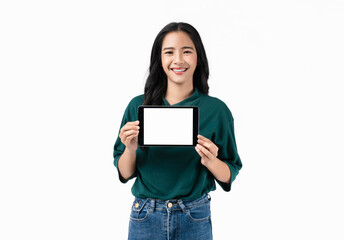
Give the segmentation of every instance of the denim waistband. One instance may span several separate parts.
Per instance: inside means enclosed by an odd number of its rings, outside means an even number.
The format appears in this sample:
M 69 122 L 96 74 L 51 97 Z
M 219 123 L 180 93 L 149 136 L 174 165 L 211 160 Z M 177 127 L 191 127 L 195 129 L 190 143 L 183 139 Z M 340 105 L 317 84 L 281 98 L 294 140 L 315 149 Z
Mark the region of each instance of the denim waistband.
M 150 211 L 154 211 L 156 209 L 166 209 L 167 211 L 182 210 L 185 212 L 189 209 L 208 202 L 212 199 L 211 198 L 209 194 L 205 194 L 200 198 L 195 200 L 181 199 L 175 199 L 165 200 L 157 199 L 145 198 L 141 198 L 135 197 L 135 199 L 134 204 L 138 203 L 139 204 L 141 208 L 145 206 L 149 208 Z

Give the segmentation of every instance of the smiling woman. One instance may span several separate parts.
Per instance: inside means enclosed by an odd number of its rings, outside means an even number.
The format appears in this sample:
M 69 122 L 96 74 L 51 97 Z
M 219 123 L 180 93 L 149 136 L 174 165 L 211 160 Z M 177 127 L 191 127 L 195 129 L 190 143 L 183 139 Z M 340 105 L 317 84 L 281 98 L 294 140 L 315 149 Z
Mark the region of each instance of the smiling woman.
M 144 94 L 137 96 L 131 100 L 126 109 L 121 123 L 119 135 L 114 146 L 114 164 L 117 168 L 120 181 L 126 183 L 129 179 L 136 178 L 131 191 L 135 197 L 131 210 L 129 225 L 129 239 L 149 240 L 154 239 L 188 239 L 207 240 L 212 239 L 212 227 L 210 211 L 210 197 L 208 193 L 216 189 L 215 180 L 226 191 L 230 191 L 233 182 L 242 167 L 242 163 L 237 151 L 234 133 L 234 124 L 232 115 L 226 104 L 219 99 L 208 95 L 208 79 L 209 73 L 207 57 L 200 37 L 196 29 L 187 23 L 170 23 L 161 30 L 154 41 L 151 54 L 150 72 L 145 85 Z M 196 147 L 142 147 L 138 148 L 138 140 L 139 126 L 137 110 L 140 105 L 191 106 L 197 106 L 199 110 L 199 133 Z
M 169 100 L 176 103 L 181 100 L 191 95 L 194 87 L 198 89 L 201 93 L 208 94 L 209 88 L 208 84 L 209 70 L 207 57 L 200 35 L 194 27 L 186 23 L 170 23 L 161 30 L 156 37 L 152 48 L 149 71 L 150 72 L 145 85 L 145 99 L 143 105 L 160 105 L 165 94 Z M 182 68 L 186 68 L 185 72 L 180 73 Z M 176 93 L 174 96 L 170 94 L 171 90 Z

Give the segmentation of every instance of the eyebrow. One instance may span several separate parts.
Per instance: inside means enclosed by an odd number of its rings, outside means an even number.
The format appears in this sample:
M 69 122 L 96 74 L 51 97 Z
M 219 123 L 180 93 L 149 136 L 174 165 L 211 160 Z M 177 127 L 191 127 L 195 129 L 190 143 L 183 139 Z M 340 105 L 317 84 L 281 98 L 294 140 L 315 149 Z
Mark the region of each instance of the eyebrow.
M 171 49 L 173 50 L 176 48 L 172 47 L 167 47 L 163 49 L 163 51 Z M 188 46 L 184 46 L 184 47 L 181 48 L 184 49 L 190 49 L 195 50 L 193 48 Z

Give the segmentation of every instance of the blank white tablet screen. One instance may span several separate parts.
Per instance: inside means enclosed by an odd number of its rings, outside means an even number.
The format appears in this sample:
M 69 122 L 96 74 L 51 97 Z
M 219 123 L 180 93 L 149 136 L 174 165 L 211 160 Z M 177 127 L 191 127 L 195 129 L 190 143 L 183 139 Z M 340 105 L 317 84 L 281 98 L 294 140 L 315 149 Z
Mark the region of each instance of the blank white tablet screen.
M 183 108 L 145 108 L 143 116 L 144 118 L 144 130 L 143 134 L 144 138 L 143 140 L 144 144 L 149 145 L 191 145 L 193 144 L 193 109 Z

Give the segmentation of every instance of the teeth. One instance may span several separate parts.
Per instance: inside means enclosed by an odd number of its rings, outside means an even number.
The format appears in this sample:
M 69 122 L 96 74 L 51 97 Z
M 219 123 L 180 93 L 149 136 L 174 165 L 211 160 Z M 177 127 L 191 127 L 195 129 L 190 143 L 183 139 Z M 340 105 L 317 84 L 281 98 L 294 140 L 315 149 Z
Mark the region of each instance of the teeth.
M 181 72 L 186 71 L 186 69 L 171 69 L 176 72 Z

